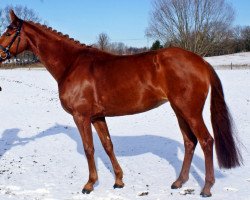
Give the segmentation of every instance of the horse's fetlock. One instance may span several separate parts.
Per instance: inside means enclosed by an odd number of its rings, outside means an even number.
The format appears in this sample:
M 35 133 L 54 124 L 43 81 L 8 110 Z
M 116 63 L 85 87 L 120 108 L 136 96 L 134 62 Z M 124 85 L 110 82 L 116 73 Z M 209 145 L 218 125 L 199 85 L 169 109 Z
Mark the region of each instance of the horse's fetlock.
M 211 178 L 207 179 L 206 177 L 205 182 L 206 180 L 206 184 L 213 185 L 214 185 L 215 182 L 215 178 Z
M 98 180 L 98 176 L 97 175 L 93 175 L 93 176 L 89 178 L 89 182 L 93 184 L 96 184 L 94 183 Z

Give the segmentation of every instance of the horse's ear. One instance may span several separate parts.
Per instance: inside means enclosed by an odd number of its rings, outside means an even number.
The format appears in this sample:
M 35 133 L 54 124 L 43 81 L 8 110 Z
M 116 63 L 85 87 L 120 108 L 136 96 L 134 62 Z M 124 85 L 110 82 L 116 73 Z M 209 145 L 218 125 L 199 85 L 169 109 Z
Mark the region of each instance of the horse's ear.
M 20 19 L 16 16 L 16 15 L 12 9 L 10 11 L 10 18 L 12 22 L 14 22 L 18 20 Z

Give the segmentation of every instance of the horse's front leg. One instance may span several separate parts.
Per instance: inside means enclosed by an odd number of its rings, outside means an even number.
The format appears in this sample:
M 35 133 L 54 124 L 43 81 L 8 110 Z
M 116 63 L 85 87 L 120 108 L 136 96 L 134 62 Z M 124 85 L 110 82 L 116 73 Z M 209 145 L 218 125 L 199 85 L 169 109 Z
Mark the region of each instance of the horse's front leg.
M 81 136 L 84 148 L 85 154 L 87 159 L 89 170 L 89 179 L 82 191 L 85 194 L 89 194 L 92 190 L 93 192 L 93 186 L 97 180 L 99 178 L 98 177 L 95 164 L 94 155 L 94 151 L 93 138 L 92 134 L 90 117 L 85 117 L 78 113 L 73 115 L 74 119 L 75 122 L 77 126 Z
M 92 121 L 92 123 L 94 126 L 98 134 L 102 144 L 105 150 L 111 161 L 115 175 L 115 181 L 114 188 L 123 188 L 124 186 L 123 179 L 122 181 L 123 176 L 123 172 L 118 162 L 114 153 L 113 146 L 111 139 L 106 122 L 105 118 L 103 116 Z

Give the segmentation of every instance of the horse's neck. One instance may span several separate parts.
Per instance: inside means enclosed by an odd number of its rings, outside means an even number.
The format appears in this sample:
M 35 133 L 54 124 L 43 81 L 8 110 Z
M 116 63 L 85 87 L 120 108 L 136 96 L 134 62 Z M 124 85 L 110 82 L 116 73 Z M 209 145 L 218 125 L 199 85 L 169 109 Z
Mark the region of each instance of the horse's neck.
M 35 53 L 39 57 L 40 61 L 41 61 L 56 80 L 58 83 L 64 75 L 64 74 L 75 60 L 77 55 L 76 51 L 79 51 L 79 48 L 76 47 L 68 41 L 65 41 L 65 39 L 53 32 L 49 31 L 44 28 L 32 24 L 28 24 L 25 29 L 26 34 L 28 39 L 28 45 L 31 51 Z

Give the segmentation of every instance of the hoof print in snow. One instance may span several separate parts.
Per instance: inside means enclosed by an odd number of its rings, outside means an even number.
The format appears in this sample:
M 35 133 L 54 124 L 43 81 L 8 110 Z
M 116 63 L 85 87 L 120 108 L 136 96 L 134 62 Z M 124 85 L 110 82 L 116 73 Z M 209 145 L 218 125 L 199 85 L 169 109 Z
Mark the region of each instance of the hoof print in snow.
M 146 196 L 150 193 L 148 192 L 143 192 L 138 195 L 139 196 Z
M 225 191 L 237 192 L 238 190 L 239 189 L 229 187 L 225 187 L 224 190 Z
M 196 190 L 192 189 L 184 189 L 183 191 L 179 192 L 181 195 L 192 195 L 190 194 L 194 195 L 194 191 Z

